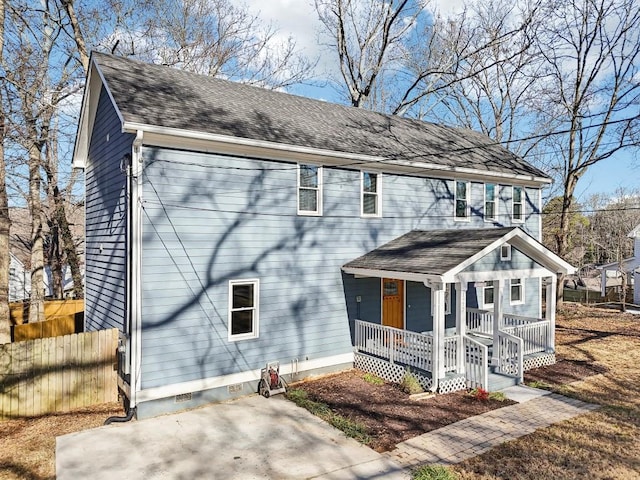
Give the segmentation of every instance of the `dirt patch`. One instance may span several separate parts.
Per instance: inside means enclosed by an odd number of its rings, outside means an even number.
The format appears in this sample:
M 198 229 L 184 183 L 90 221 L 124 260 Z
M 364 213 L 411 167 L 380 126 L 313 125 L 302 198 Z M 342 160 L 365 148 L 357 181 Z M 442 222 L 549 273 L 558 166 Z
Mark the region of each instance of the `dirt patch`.
M 481 401 L 470 396 L 463 392 L 436 396 L 421 400 L 412 400 L 394 384 L 374 385 L 363 380 L 364 372 L 352 370 L 340 374 L 302 383 L 295 386 L 306 391 L 310 399 L 327 405 L 336 413 L 364 425 L 371 439 L 370 447 L 380 452 L 393 449 L 397 443 L 466 418 L 514 403 L 508 400 L 503 402 L 495 400 Z
M 594 375 L 606 373 L 608 370 L 605 366 L 592 362 L 584 360 L 566 359 L 559 359 L 554 365 L 537 368 L 527 371 L 524 376 L 525 383 L 537 382 L 542 384 L 555 385 L 561 385 L 570 383 L 584 379 Z
M 55 478 L 55 447 L 56 437 L 90 428 L 101 426 L 108 416 L 123 415 L 123 408 L 117 403 L 108 403 L 64 413 L 55 414 L 33 418 L 25 418 L 0 421 L 0 479 L 19 479 L 42 480 Z

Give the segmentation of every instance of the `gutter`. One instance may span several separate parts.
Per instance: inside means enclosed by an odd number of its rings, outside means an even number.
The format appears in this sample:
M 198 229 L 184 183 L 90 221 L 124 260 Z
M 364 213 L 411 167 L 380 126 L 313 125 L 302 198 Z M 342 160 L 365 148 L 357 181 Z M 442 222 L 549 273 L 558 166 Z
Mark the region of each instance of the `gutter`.
M 173 137 L 184 142 L 205 142 L 243 149 L 243 152 L 265 150 L 269 153 L 262 156 L 275 160 L 273 152 L 279 152 L 285 160 L 300 161 L 300 154 L 323 159 L 329 164 L 339 166 L 351 166 L 355 168 L 380 168 L 381 162 L 386 167 L 395 167 L 405 173 L 451 179 L 457 175 L 471 178 L 479 181 L 507 179 L 515 183 L 522 183 L 531 186 L 539 186 L 553 183 L 550 178 L 532 175 L 518 174 L 480 170 L 427 163 L 393 160 L 380 156 L 374 156 L 287 144 L 182 129 L 124 121 L 121 128 L 124 133 L 135 133 L 143 130 L 147 134 L 146 145 L 170 146 L 166 141 L 160 141 L 159 137 Z

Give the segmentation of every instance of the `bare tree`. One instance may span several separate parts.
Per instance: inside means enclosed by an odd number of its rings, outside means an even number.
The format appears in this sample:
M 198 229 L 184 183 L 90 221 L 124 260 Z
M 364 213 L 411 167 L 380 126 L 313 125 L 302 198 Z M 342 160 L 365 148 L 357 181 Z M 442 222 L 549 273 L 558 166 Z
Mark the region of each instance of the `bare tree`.
M 640 4 L 633 0 L 564 0 L 548 2 L 543 12 L 545 20 L 537 35 L 539 52 L 545 58 L 546 80 L 538 88 L 540 117 L 546 123 L 556 123 L 549 148 L 556 148 L 554 155 L 558 160 L 557 168 L 562 177 L 563 199 L 555 250 L 561 256 L 568 254 L 571 210 L 577 183 L 588 168 L 611 157 L 618 151 L 639 144 L 632 134 L 639 121 L 637 114 L 640 85 L 638 78 L 640 66 Z
M 352 105 L 397 114 L 423 118 L 429 114 L 439 99 L 438 93 L 448 91 L 459 82 L 471 78 L 520 53 L 513 48 L 500 50 L 501 46 L 507 45 L 515 34 L 529 26 L 535 7 L 529 10 L 510 28 L 499 28 L 493 35 L 481 37 L 466 12 L 457 17 L 446 19 L 427 11 L 426 2 L 399 0 L 384 2 L 373 0 L 362 1 L 348 0 L 316 0 L 315 5 L 325 32 L 331 39 L 329 46 L 338 56 L 342 84 Z M 500 57 L 491 62 L 478 63 L 473 60 L 486 51 L 501 52 Z
M 536 98 L 533 87 L 542 77 L 542 57 L 532 46 L 540 20 L 537 9 L 526 4 L 521 10 L 515 2 L 504 0 L 489 1 L 481 1 L 470 5 L 467 16 L 460 26 L 465 38 L 469 39 L 471 52 L 459 66 L 456 73 L 460 81 L 449 81 L 450 87 L 438 94 L 444 107 L 436 112 L 437 117 L 443 121 L 481 132 L 496 141 L 503 143 L 515 152 L 525 157 L 536 147 L 542 137 L 537 137 L 538 130 L 531 123 L 529 115 Z M 449 49 L 459 48 L 459 42 L 451 41 Z M 527 17 L 527 22 L 520 23 Z M 509 42 L 502 41 L 508 37 Z
M 9 239 L 10 229 L 10 223 L 6 182 L 6 168 L 4 151 L 6 122 L 5 117 L 4 90 L 0 87 L 0 344 L 7 343 L 11 341 L 10 326 L 9 297 L 10 259 Z M 5 6 L 6 0 L 0 0 L 0 67 L 3 63 L 4 42 Z

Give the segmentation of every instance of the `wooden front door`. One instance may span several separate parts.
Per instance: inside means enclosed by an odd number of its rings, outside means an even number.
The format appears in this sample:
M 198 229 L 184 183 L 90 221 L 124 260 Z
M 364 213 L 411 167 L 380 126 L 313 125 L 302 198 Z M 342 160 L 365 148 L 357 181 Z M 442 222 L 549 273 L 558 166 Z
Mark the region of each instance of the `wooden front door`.
M 388 279 L 384 278 L 382 282 L 383 306 L 382 325 L 393 327 L 400 329 L 404 329 L 404 293 L 403 289 L 404 285 L 404 280 Z

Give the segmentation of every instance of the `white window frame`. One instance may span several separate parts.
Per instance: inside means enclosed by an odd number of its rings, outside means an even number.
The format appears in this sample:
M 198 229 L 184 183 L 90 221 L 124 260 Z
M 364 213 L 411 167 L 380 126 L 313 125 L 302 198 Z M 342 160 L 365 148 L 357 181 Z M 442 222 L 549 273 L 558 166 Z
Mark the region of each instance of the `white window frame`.
M 504 244 L 500 246 L 500 260 L 503 261 L 510 261 L 511 259 L 512 249 L 511 245 L 507 244 Z M 506 249 L 506 255 L 504 254 L 505 250 L 503 249 Z
M 496 292 L 495 287 L 493 283 L 493 281 L 485 281 L 481 289 L 481 297 L 482 309 L 488 308 L 489 307 L 493 308 L 495 303 L 495 298 Z M 493 289 L 493 295 L 494 303 L 485 303 L 485 290 L 489 288 Z
M 525 198 L 526 200 L 526 192 L 524 186 L 512 186 L 512 195 L 511 199 L 512 213 L 512 221 L 515 223 L 524 223 L 526 216 L 525 207 L 526 203 Z M 521 218 L 517 219 L 515 215 L 515 206 L 517 202 L 521 205 Z M 521 195 L 520 202 L 515 201 L 515 193 L 516 189 L 521 189 Z
M 323 168 L 322 166 L 310 163 L 299 163 L 297 166 L 297 187 L 296 191 L 297 211 L 297 215 L 314 216 L 322 216 L 323 199 Z M 305 187 L 301 186 L 301 167 L 308 166 L 317 168 L 317 187 Z M 316 190 L 316 202 L 317 210 L 301 210 L 300 199 L 300 193 L 302 189 L 307 190 Z
M 360 173 L 360 181 L 361 179 L 360 191 L 361 207 L 360 212 L 362 217 L 369 217 L 378 218 L 382 216 L 382 173 L 376 171 L 362 170 Z M 368 213 L 364 213 L 364 201 L 365 195 L 375 195 L 371 192 L 365 192 L 364 187 L 364 182 L 365 174 L 374 175 L 377 177 L 376 184 L 376 193 L 375 191 L 376 199 L 376 214 Z
M 524 278 L 516 278 L 509 281 L 509 289 L 510 305 L 521 305 L 525 303 L 525 297 Z M 515 286 L 519 286 L 520 292 L 520 300 L 513 300 L 512 295 L 512 288 Z M 514 286 L 513 282 L 515 281 L 519 281 Z
M 259 279 L 240 279 L 238 280 L 230 280 L 228 290 L 228 341 L 238 341 L 259 338 Z M 251 332 L 239 334 L 232 334 L 232 313 L 236 311 L 244 311 L 247 310 L 253 310 L 253 327 Z M 253 285 L 253 307 L 233 308 L 233 287 L 237 285 L 249 285 Z
M 494 183 L 484 183 L 484 208 L 483 212 L 485 222 L 496 222 L 498 218 L 498 203 L 499 194 L 498 196 L 499 189 L 499 185 Z M 487 202 L 488 204 L 487 195 L 487 185 L 493 185 L 494 189 L 494 197 L 492 201 L 494 205 L 494 214 L 492 218 L 487 215 Z
M 470 200 L 471 186 L 471 182 L 463 180 L 454 180 L 454 192 L 453 213 L 454 221 L 461 221 L 466 222 L 470 221 Z M 466 186 L 466 197 L 464 200 L 466 204 L 465 207 L 465 217 L 457 217 L 457 204 L 458 200 L 457 193 L 457 183 L 464 183 Z

